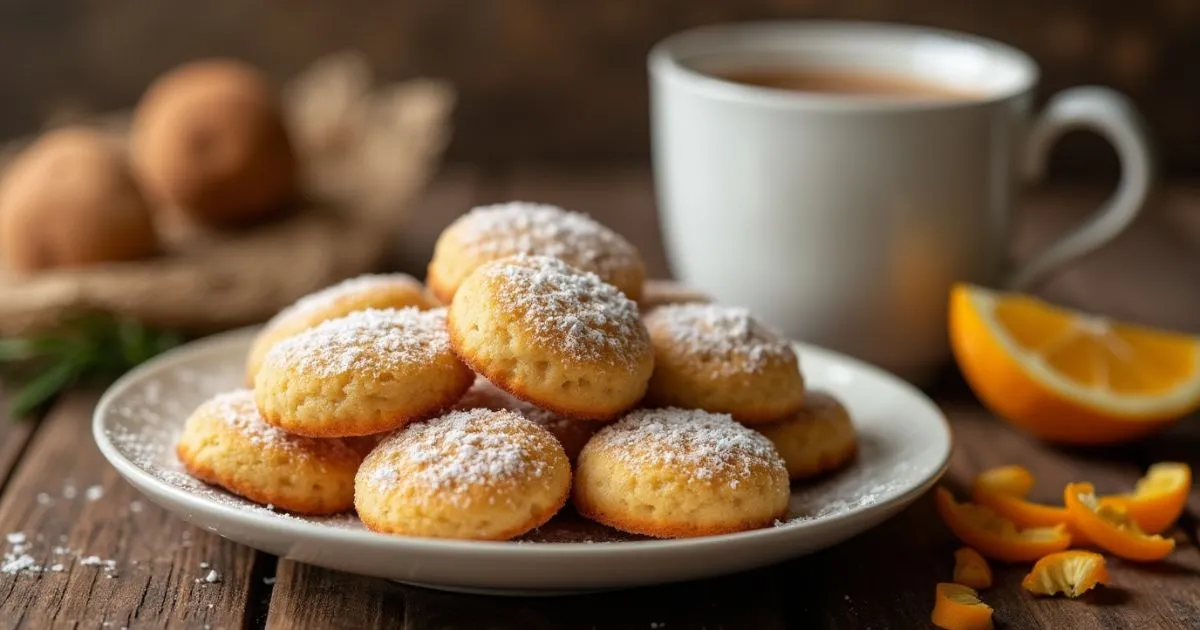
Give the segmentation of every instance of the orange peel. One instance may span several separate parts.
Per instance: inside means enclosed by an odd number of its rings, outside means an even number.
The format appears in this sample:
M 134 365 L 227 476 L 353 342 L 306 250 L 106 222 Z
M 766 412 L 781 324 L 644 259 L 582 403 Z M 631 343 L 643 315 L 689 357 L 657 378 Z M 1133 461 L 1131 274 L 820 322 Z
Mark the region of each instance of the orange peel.
M 1192 485 L 1192 476 L 1190 468 L 1187 464 L 1174 462 L 1161 462 L 1151 466 L 1145 475 L 1137 483 L 1134 492 L 1129 494 L 1102 496 L 1100 500 L 1101 505 L 1108 505 L 1124 509 L 1143 532 L 1150 534 L 1160 534 L 1172 526 L 1181 516 L 1186 506 Z
M 989 508 L 971 503 L 958 503 L 947 489 L 939 487 L 936 492 L 936 503 L 939 514 L 954 535 L 965 544 L 973 548 L 986 557 L 1007 562 L 1030 562 L 1049 554 L 1067 549 L 1071 543 L 1071 536 L 1065 524 L 1060 524 L 1050 527 L 1040 527 L 1020 529 L 1010 520 L 1001 516 Z
M 979 474 L 972 483 L 972 501 L 991 509 L 1001 516 L 1013 521 L 1016 526 L 1023 528 L 1052 527 L 1064 523 L 1072 535 L 1072 543 L 1077 546 L 1087 545 L 1089 541 L 1083 533 L 1073 526 L 1071 519 L 1065 507 L 1044 504 L 1028 501 L 1026 497 L 1035 485 L 1035 476 L 1027 469 L 1016 464 L 988 469 Z
M 1109 578 L 1105 558 L 1098 553 L 1080 550 L 1072 550 L 1051 554 L 1039 559 L 1030 572 L 1022 581 L 1022 587 L 1036 595 L 1053 596 L 1060 593 L 1071 598 L 1077 597 L 1100 584 L 1108 584 Z
M 935 626 L 944 630 L 991 630 L 993 626 L 992 619 L 993 609 L 978 598 L 978 593 L 970 587 L 953 583 L 938 583 L 936 587 L 935 602 L 931 617 L 931 621 Z
M 1094 544 L 1122 558 L 1146 562 L 1160 560 L 1171 553 L 1176 545 L 1174 540 L 1143 532 L 1124 507 L 1103 503 L 1096 497 L 1093 485 L 1089 483 L 1073 483 L 1067 485 L 1064 491 L 1064 502 L 1071 517 L 1073 525 L 1085 534 Z
M 953 575 L 953 582 L 979 590 L 991 587 L 993 582 L 993 575 L 991 569 L 986 560 L 980 553 L 969 547 L 963 547 L 955 551 L 955 565 Z

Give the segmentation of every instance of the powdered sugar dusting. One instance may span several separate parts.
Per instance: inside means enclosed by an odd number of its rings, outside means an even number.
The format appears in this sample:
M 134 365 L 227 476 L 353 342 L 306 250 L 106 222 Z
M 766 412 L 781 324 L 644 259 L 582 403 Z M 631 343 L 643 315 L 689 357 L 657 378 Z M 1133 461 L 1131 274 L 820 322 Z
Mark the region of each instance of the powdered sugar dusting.
M 242 347 L 236 354 L 219 353 L 203 355 L 193 361 L 191 367 L 175 369 L 125 392 L 113 401 L 111 417 L 104 430 L 107 437 L 117 450 L 141 470 L 165 483 L 209 502 L 235 508 L 261 516 L 296 521 L 305 521 L 343 529 L 361 529 L 362 525 L 352 513 L 325 517 L 305 517 L 274 511 L 194 478 L 186 472 L 175 453 L 175 448 L 187 419 L 194 409 L 217 396 L 240 388 L 244 383 L 244 372 L 241 363 L 246 350 Z M 169 391 L 171 395 L 159 395 L 160 391 Z M 182 546 L 189 546 L 190 542 L 185 540 Z
M 522 324 L 548 345 L 561 347 L 578 359 L 588 361 L 615 361 L 632 364 L 644 357 L 649 347 L 649 337 L 641 321 L 636 304 L 613 286 L 604 282 L 594 274 L 571 267 L 559 259 L 543 256 L 520 256 L 488 266 L 485 272 L 490 280 L 497 283 L 496 298 L 500 306 L 520 319 Z
M 519 201 L 478 207 L 464 215 L 448 230 L 465 250 L 482 259 L 497 259 L 519 254 L 552 256 L 608 279 L 625 269 L 642 266 L 636 248 L 619 235 L 582 213 L 570 212 L 556 206 Z
M 689 482 L 708 481 L 718 478 L 728 483 L 773 470 L 782 473 L 784 464 L 771 442 L 760 434 L 737 423 L 728 415 L 697 410 L 667 409 L 637 409 L 615 423 L 598 432 L 587 448 L 598 448 L 611 455 L 641 465 L 670 466 L 689 473 Z
M 293 365 L 305 373 L 321 377 L 331 377 L 350 373 L 373 376 L 394 370 L 398 366 L 429 362 L 450 351 L 444 308 L 422 311 L 414 307 L 401 309 L 367 309 L 328 321 L 276 344 L 266 355 L 264 366 L 282 369 Z
M 515 412 L 478 409 L 471 411 L 455 411 L 433 419 L 411 425 L 382 443 L 364 463 L 360 475 L 366 473 L 371 483 L 384 492 L 397 491 L 409 501 L 426 502 L 435 497 L 440 500 L 468 506 L 479 494 L 478 489 L 507 486 L 547 474 L 547 466 L 543 458 L 549 436 L 532 430 L 535 425 Z
M 241 388 L 218 394 L 198 408 L 195 414 L 216 418 L 245 437 L 250 443 L 258 447 L 287 452 L 293 456 L 301 459 L 322 454 L 339 454 L 345 457 L 354 457 L 354 450 L 341 439 L 317 439 L 290 434 L 267 423 L 258 411 L 252 390 Z
M 590 436 L 605 425 L 601 422 L 576 420 L 539 407 L 531 403 L 517 398 L 498 388 L 482 376 L 478 376 L 472 386 L 455 405 L 454 410 L 488 409 L 517 411 L 526 418 L 548 430 L 564 447 L 569 459 L 574 460 Z
M 271 510 L 189 476 L 173 451 L 187 417 L 196 407 L 216 395 L 244 385 L 244 358 L 251 339 L 248 335 L 242 340 L 220 342 L 198 349 L 172 367 L 140 378 L 112 397 L 102 420 L 104 434 L 117 451 L 143 472 L 206 503 L 236 509 L 268 522 L 302 523 L 321 528 L 362 531 L 364 527 L 353 513 L 322 517 L 302 516 Z M 898 417 L 887 391 L 877 399 L 863 397 L 855 385 L 832 371 L 839 366 L 818 364 L 808 370 L 815 388 L 826 387 L 849 404 L 860 440 L 858 458 L 842 471 L 808 482 L 793 484 L 789 515 L 778 523 L 781 528 L 805 527 L 816 521 L 846 515 L 893 498 L 913 489 L 915 483 L 929 474 L 930 454 L 937 446 L 905 437 L 912 432 L 904 417 Z M 644 538 L 622 533 L 582 519 L 568 507 L 551 521 L 512 544 L 549 544 L 590 542 L 598 544 L 643 544 Z M 44 555 L 31 548 L 19 553 L 11 542 L 0 558 L 0 565 L 7 565 L 27 553 L 33 557 L 33 566 L 65 562 L 60 555 Z M 54 509 L 63 502 L 56 492 L 37 505 L 39 510 Z M 187 531 L 180 546 L 191 546 Z M 14 568 L 30 560 L 20 560 Z M 29 566 L 19 572 L 30 573 Z
M 860 452 L 858 461 L 836 476 L 811 485 L 795 488 L 789 501 L 789 514 L 787 520 L 775 524 L 778 526 L 832 517 L 866 508 L 900 492 L 910 486 L 914 468 L 906 461 L 873 461 L 865 458 L 869 453 Z
M 471 388 L 455 405 L 456 410 L 484 409 L 517 411 L 526 418 L 554 433 L 561 427 L 581 425 L 598 428 L 604 426 L 601 422 L 576 420 L 539 407 L 529 402 L 519 399 L 496 387 L 482 376 L 478 376 Z
M 402 287 L 420 294 L 423 290 L 421 283 L 407 274 L 367 274 L 348 279 L 303 297 L 281 311 L 266 324 L 268 328 L 288 319 L 305 317 L 326 309 L 340 301 L 349 297 L 391 287 Z
M 744 308 L 700 303 L 689 303 L 662 306 L 645 315 L 645 323 L 656 343 L 667 343 L 690 356 L 711 363 L 712 369 L 722 374 L 757 372 L 769 365 L 797 361 L 792 347 L 778 332 L 761 323 Z

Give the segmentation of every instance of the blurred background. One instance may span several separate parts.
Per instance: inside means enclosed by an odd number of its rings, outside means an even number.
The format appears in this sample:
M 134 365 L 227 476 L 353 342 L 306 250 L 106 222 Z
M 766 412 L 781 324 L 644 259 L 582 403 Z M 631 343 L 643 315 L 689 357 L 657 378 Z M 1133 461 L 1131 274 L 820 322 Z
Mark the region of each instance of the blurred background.
M 516 199 L 547 202 L 589 214 L 627 236 L 641 251 L 652 278 L 672 273 L 661 243 L 650 165 L 647 53 L 657 40 L 690 27 L 735 21 L 820 18 L 881 21 L 938 27 L 992 38 L 1028 52 L 1042 67 L 1037 103 L 1068 87 L 1099 83 L 1129 95 L 1147 120 L 1159 156 L 1164 185 L 1133 226 L 1110 245 L 1077 261 L 1037 290 L 1043 297 L 1088 311 L 1187 332 L 1200 332 L 1200 188 L 1200 80 L 1200 0 L 1153 0 L 1136 4 L 1117 0 L 606 0 L 598 3 L 545 0 L 348 0 L 343 2 L 210 0 L 206 2 L 11 0 L 0 3 L 0 137 L 29 139 L 59 123 L 93 114 L 128 114 L 151 84 L 186 62 L 213 56 L 244 60 L 278 86 L 298 162 L 280 152 L 280 165 L 304 164 L 298 188 L 284 187 L 258 210 L 283 209 L 274 223 L 175 238 L 171 205 L 148 197 L 156 228 L 141 258 L 128 267 L 78 266 L 68 272 L 69 291 L 54 273 L 0 274 L 0 337 L 51 328 L 77 311 L 113 312 L 149 326 L 195 335 L 263 321 L 305 293 L 366 271 L 393 269 L 423 278 L 437 235 L 472 206 Z M 1121 173 L 1112 147 L 1095 135 L 1077 130 L 1055 146 L 1047 178 L 1018 203 L 1013 257 L 1023 259 L 1089 216 L 1111 192 Z M 35 219 L 10 234 L 10 243 L 57 242 L 81 249 L 61 235 L 74 220 L 27 203 L 19 210 Z M 120 243 L 128 234 L 76 229 L 81 244 Z M 326 220 L 307 200 L 332 198 L 344 221 Z M 218 116 L 205 133 L 232 137 L 237 130 Z M 74 202 L 57 205 L 102 221 L 110 208 L 81 209 Z M 37 185 L 51 192 L 61 187 L 52 173 Z M 187 136 L 173 120 L 162 135 Z M 152 154 L 142 170 L 170 162 Z M 255 192 L 253 175 L 234 192 Z M 208 124 L 201 115 L 189 119 L 197 128 Z
M 840 18 L 896 21 L 967 31 L 1011 44 L 1032 54 L 1044 69 L 1040 98 L 1073 84 L 1107 84 L 1132 96 L 1160 138 L 1164 167 L 1173 176 L 1200 171 L 1200 86 L 1195 69 L 1200 59 L 1200 3 L 1195 0 L 1152 0 L 1141 3 L 1106 0 L 689 0 L 574 2 L 551 0 L 379 0 L 260 2 L 228 0 L 188 3 L 136 0 L 76 3 L 59 0 L 8 0 L 0 6 L 0 74 L 4 82 L 0 104 L 0 137 L 27 133 L 58 111 L 101 110 L 131 106 L 153 78 L 181 62 L 205 55 L 232 55 L 257 64 L 279 81 L 290 77 L 323 55 L 352 47 L 363 52 L 385 80 L 430 76 L 451 79 L 459 93 L 448 160 L 483 165 L 550 162 L 556 165 L 646 161 L 648 156 L 647 83 L 643 58 L 654 41 L 686 27 L 735 20 L 793 18 Z M 1078 132 L 1055 151 L 1054 174 L 1111 181 L 1117 171 L 1113 152 L 1100 140 Z

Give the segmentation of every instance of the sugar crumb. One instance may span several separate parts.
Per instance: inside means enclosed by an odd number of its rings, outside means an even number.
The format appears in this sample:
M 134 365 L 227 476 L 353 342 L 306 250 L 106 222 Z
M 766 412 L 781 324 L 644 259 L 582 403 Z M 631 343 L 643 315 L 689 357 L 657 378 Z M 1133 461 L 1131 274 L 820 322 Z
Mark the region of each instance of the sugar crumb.
M 0 574 L 13 574 L 25 571 L 37 572 L 41 569 L 37 567 L 35 558 L 27 554 L 15 555 L 7 553 L 4 557 L 4 562 L 0 567 Z

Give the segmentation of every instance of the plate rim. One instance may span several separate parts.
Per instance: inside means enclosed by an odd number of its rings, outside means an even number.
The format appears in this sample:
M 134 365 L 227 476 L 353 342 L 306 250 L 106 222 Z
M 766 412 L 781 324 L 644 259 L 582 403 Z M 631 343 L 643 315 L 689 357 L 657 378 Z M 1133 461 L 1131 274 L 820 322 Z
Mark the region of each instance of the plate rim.
M 936 466 L 917 485 L 864 506 L 833 515 L 809 519 L 779 527 L 769 527 L 733 533 L 690 538 L 605 542 L 601 544 L 580 542 L 531 543 L 428 538 L 377 533 L 366 530 L 336 528 L 309 522 L 299 518 L 274 518 L 237 507 L 212 501 L 175 486 L 143 470 L 120 451 L 105 432 L 104 422 L 115 399 L 148 373 L 166 369 L 199 353 L 249 337 L 262 327 L 247 326 L 202 337 L 159 355 L 130 370 L 111 384 L 97 402 L 92 419 L 93 440 L 107 461 L 132 485 L 152 487 L 158 493 L 169 495 L 192 512 L 211 512 L 244 528 L 271 527 L 276 535 L 309 539 L 334 540 L 338 543 L 425 553 L 452 553 L 483 558 L 507 559 L 537 557 L 546 559 L 580 555 L 611 555 L 620 553 L 671 554 L 687 551 L 703 552 L 711 548 L 778 543 L 811 529 L 833 527 L 844 521 L 861 517 L 865 512 L 888 511 L 909 504 L 936 484 L 948 469 L 953 448 L 953 433 L 944 413 L 933 400 L 913 385 L 883 369 L 841 353 L 798 341 L 791 341 L 800 356 L 815 354 L 848 365 L 899 387 L 932 412 L 945 438 L 945 447 Z

